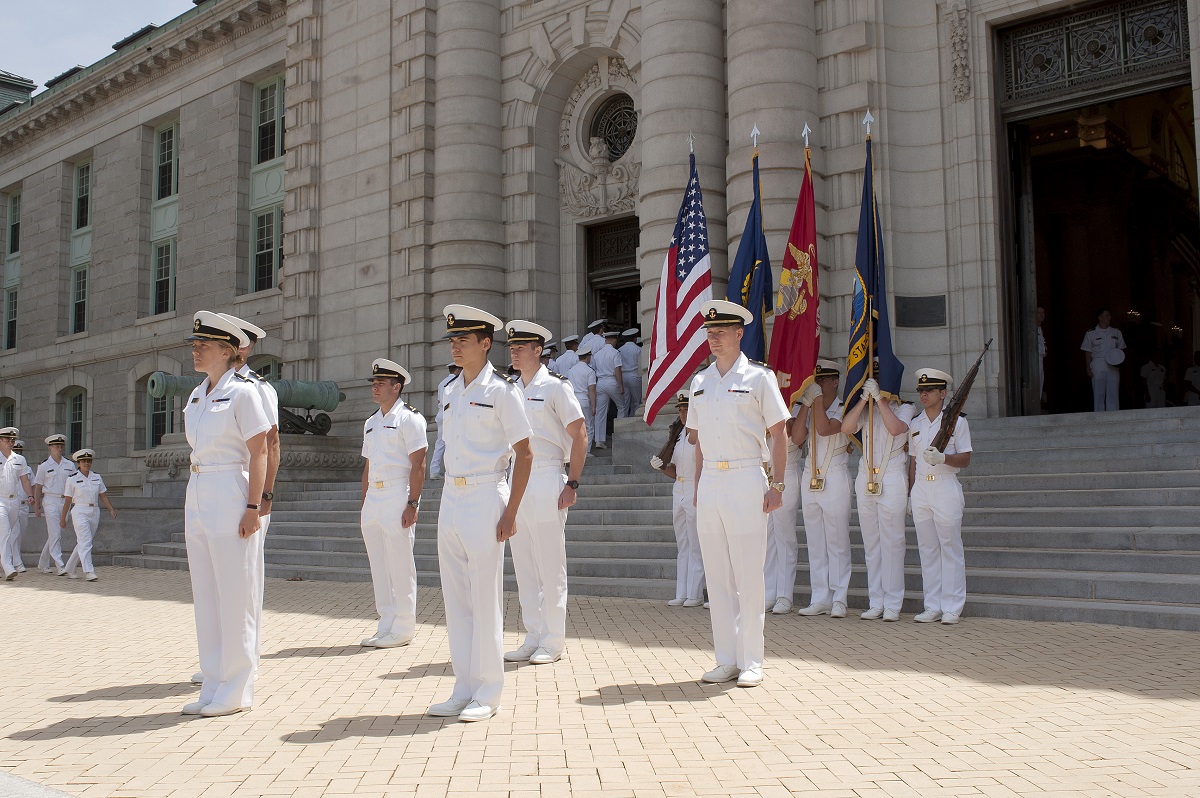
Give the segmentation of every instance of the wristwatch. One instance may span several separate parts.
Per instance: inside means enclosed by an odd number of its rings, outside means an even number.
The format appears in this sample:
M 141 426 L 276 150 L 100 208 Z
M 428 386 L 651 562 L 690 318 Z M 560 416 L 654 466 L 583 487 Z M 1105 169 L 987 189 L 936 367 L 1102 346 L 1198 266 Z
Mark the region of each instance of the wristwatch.
M 574 489 L 572 490 L 577 490 L 579 486 L 578 480 L 569 480 L 565 483 L 567 487 Z
M 256 510 L 260 509 L 260 505 L 256 504 L 246 503 L 246 509 L 251 510 Z
M 785 483 L 781 481 L 779 482 L 773 482 L 769 483 L 769 488 L 773 489 L 782 494 L 785 490 Z
M 411 508 L 415 510 L 419 510 L 419 499 L 414 500 L 408 500 L 407 505 Z
M 274 496 L 273 491 L 266 491 L 261 494 L 262 499 L 268 501 L 274 501 Z

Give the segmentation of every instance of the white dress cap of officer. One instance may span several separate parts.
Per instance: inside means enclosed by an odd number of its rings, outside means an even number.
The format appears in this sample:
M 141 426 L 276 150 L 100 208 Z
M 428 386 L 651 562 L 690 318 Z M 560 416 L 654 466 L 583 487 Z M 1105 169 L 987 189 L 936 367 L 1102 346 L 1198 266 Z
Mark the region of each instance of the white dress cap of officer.
M 552 332 L 543 326 L 527 320 L 517 319 L 509 322 L 505 328 L 507 336 L 506 345 L 526 343 L 536 343 L 544 347 L 552 336 Z
M 15 439 L 19 436 L 19 429 L 15 427 L 5 427 L 0 430 L 0 437 Z
M 593 350 L 591 344 L 583 344 L 578 347 L 576 351 L 576 356 L 581 357 L 593 354 Z
M 607 324 L 608 320 L 605 318 L 600 318 L 602 319 L 597 319 L 588 324 L 587 328 L 589 331 L 593 331 L 603 325 Z
M 447 323 L 447 330 L 443 338 L 451 338 L 466 335 L 474 332 L 493 335 L 497 329 L 502 329 L 503 325 L 500 319 L 492 314 L 471 306 L 460 304 L 450 304 L 445 307 L 443 312 Z
M 94 459 L 95 454 L 93 449 L 88 448 L 77 450 L 71 457 L 72 460 L 78 463 L 82 460 L 86 460 L 90 461 Z
M 701 305 L 701 313 L 704 319 L 704 327 L 741 326 L 752 323 L 754 319 L 753 313 L 745 307 L 726 300 L 709 300 Z
M 562 343 L 565 345 L 579 340 L 579 335 L 570 335 L 562 338 Z
M 385 378 L 400 379 L 402 386 L 409 384 L 411 378 L 409 372 L 397 363 L 391 360 L 383 358 L 376 358 L 372 363 L 372 372 L 368 380 L 373 380 L 379 378 Z
M 213 341 L 227 344 L 237 348 L 249 346 L 250 342 L 249 338 L 239 325 L 230 321 L 217 313 L 202 310 L 194 313 L 192 331 L 184 340 L 189 341 Z
M 639 332 L 638 328 L 628 328 L 621 333 L 623 337 L 634 338 L 638 336 Z
M 223 313 L 218 313 L 217 315 L 238 327 L 246 336 L 250 344 L 254 343 L 266 337 L 265 331 L 259 327 L 251 323 L 237 317 Z
M 842 372 L 842 368 L 837 362 L 825 359 L 817 359 L 816 366 L 815 377 L 819 378 L 824 377 L 835 376 L 840 377 Z
M 65 445 L 67 441 L 65 435 L 60 433 L 61 434 L 54 434 L 44 439 L 45 445 Z
M 25 442 L 19 439 L 14 442 L 13 447 L 13 451 L 22 454 L 25 446 Z
M 917 389 L 949 389 L 952 385 L 952 379 L 951 375 L 943 371 L 931 368 L 924 368 L 917 371 Z

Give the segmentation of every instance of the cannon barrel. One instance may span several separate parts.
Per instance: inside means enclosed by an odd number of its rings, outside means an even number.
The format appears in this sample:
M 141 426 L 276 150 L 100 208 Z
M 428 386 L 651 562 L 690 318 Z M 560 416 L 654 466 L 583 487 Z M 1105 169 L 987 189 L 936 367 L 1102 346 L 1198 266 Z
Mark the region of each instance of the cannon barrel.
M 332 381 L 311 381 L 283 380 L 271 383 L 278 394 L 280 407 L 301 408 L 309 410 L 333 411 L 346 396 L 338 388 L 337 383 Z M 172 398 L 176 396 L 187 396 L 203 379 L 198 376 L 174 376 L 160 371 L 152 374 L 147 381 L 148 393 L 155 398 Z

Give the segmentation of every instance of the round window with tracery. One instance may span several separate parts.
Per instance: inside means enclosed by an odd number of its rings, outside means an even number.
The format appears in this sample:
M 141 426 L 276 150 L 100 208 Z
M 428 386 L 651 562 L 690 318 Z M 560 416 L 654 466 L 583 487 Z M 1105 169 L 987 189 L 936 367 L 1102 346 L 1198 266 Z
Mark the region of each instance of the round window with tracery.
M 609 150 L 609 160 L 614 163 L 629 150 L 635 138 L 637 127 L 637 115 L 632 98 L 625 94 L 618 94 L 604 102 L 595 113 L 591 127 L 591 137 L 603 138 Z

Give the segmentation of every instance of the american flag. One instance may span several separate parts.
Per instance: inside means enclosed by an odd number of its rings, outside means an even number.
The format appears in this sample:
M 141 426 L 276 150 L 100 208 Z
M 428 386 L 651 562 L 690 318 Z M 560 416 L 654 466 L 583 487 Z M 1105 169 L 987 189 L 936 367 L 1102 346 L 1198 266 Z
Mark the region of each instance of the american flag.
M 677 394 L 709 352 L 700 306 L 712 298 L 711 269 L 706 221 L 694 154 L 690 158 L 690 176 L 664 264 L 657 295 L 650 353 L 645 419 L 651 425 L 659 410 Z

